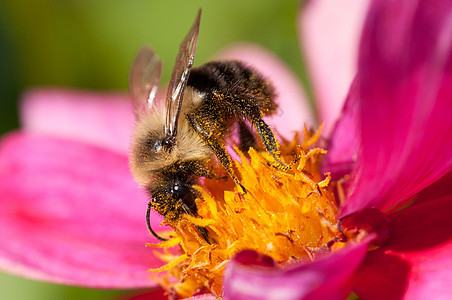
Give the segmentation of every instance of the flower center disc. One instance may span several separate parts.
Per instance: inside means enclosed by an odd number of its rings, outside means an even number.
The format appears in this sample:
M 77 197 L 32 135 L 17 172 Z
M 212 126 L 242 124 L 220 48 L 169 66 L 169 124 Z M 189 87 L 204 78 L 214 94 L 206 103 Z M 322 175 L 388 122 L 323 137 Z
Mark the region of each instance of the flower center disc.
M 169 263 L 161 268 L 150 271 L 169 271 L 164 277 L 160 277 L 161 284 L 169 290 L 175 290 L 180 296 L 188 297 L 204 287 L 216 295 L 221 295 L 223 269 L 229 260 L 242 250 L 253 250 L 271 257 L 282 266 L 294 261 L 312 261 L 318 253 L 329 249 L 327 243 L 342 236 L 337 229 L 337 221 L 335 217 L 338 213 L 335 198 L 329 186 L 330 178 L 329 174 L 320 174 L 319 167 L 320 161 L 326 150 L 311 147 L 317 141 L 318 133 L 311 137 L 305 132 L 305 143 L 299 147 L 295 141 L 283 143 L 281 147 L 281 157 L 291 166 L 291 170 L 281 171 L 271 165 L 272 158 L 264 152 L 260 153 L 253 149 L 249 151 L 249 160 L 238 151 L 242 163 L 236 161 L 236 168 L 241 177 L 241 182 L 248 192 L 241 194 L 230 179 L 224 180 L 206 180 L 202 187 L 197 188 L 203 197 L 196 200 L 200 219 L 187 216 L 178 224 L 170 224 L 178 237 L 159 245 L 165 247 L 179 244 L 183 256 L 167 254 L 160 256 Z M 196 226 L 204 227 L 214 243 L 208 244 L 200 235 Z

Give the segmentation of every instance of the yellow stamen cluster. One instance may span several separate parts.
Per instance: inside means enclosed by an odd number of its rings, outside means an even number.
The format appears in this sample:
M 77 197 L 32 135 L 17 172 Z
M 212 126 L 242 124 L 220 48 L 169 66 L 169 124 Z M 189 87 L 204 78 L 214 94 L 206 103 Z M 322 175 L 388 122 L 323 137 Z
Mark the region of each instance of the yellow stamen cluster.
M 295 142 L 281 144 L 281 156 L 286 162 L 290 162 L 291 170 L 282 171 L 269 164 L 272 158 L 253 149 L 249 151 L 249 160 L 238 151 L 242 163 L 236 161 L 236 168 L 241 177 L 241 182 L 247 192 L 243 194 L 234 186 L 229 190 L 224 190 L 227 185 L 231 186 L 230 182 L 213 181 L 207 180 L 202 188 L 196 187 L 202 196 L 197 202 L 199 218 L 187 216 L 177 224 L 171 224 L 177 236 L 166 242 L 152 246 L 165 248 L 165 253 L 158 255 L 168 263 L 161 268 L 150 270 L 154 272 L 168 271 L 165 275 L 159 277 L 161 284 L 170 291 L 174 292 L 183 297 L 187 297 L 204 288 L 217 295 L 221 295 L 222 275 L 227 262 L 243 249 L 250 249 L 269 256 L 283 267 L 292 261 L 309 261 L 314 259 L 317 251 L 327 249 L 327 243 L 340 236 L 336 224 L 337 208 L 333 193 L 329 189 L 330 175 L 319 173 L 320 158 L 327 152 L 320 148 L 313 148 L 312 144 L 317 140 L 318 133 L 310 137 L 305 131 L 305 143 L 298 147 Z M 212 243 L 207 243 L 198 232 L 196 226 L 206 228 Z M 178 245 L 183 254 L 175 254 L 168 249 Z

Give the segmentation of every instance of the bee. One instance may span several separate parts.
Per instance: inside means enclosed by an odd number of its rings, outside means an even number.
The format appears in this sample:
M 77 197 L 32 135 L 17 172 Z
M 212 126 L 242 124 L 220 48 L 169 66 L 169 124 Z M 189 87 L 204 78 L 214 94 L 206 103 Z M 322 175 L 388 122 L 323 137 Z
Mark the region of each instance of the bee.
M 225 147 L 225 137 L 234 124 L 239 124 L 242 145 L 253 145 L 253 136 L 244 122 L 251 123 L 256 130 L 266 151 L 274 158 L 278 167 L 282 169 L 289 168 L 279 158 L 278 144 L 273 133 L 262 117 L 275 111 L 274 91 L 270 83 L 252 69 L 239 61 L 215 61 L 192 69 L 198 38 L 201 10 L 199 10 L 195 22 L 181 45 L 172 74 L 165 101 L 157 101 L 156 95 L 162 71 L 162 63 L 154 51 L 147 47 L 142 48 L 133 62 L 130 75 L 130 92 L 135 111 L 136 123 L 130 158 L 131 171 L 136 181 L 146 188 L 150 195 L 150 200 L 146 213 L 146 222 L 149 232 L 158 240 L 166 240 L 154 232 L 150 224 L 150 210 L 155 209 L 169 223 L 179 221 L 184 214 L 198 217 L 195 200 L 198 194 L 193 187 L 201 177 L 214 178 L 210 162 L 215 157 L 226 170 L 231 178 L 246 192 L 232 169 L 232 161 Z M 206 229 L 198 227 L 199 233 L 209 243 Z

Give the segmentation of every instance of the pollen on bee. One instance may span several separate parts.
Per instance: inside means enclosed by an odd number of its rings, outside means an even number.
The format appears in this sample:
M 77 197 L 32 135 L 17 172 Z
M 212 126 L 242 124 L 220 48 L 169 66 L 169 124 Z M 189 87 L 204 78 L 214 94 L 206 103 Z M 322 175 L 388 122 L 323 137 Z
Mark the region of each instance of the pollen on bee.
M 152 272 L 167 271 L 162 276 L 160 281 L 168 291 L 175 291 L 182 297 L 192 296 L 195 292 L 205 288 L 217 296 L 221 296 L 222 279 L 223 271 L 228 262 L 240 251 L 250 249 L 271 257 L 282 267 L 294 261 L 309 261 L 315 258 L 317 250 L 324 252 L 328 247 L 330 241 L 337 239 L 342 235 L 337 228 L 337 205 L 330 184 L 330 173 L 322 174 L 319 167 L 322 158 L 326 151 L 314 146 L 319 136 L 319 132 L 311 134 L 305 129 L 305 142 L 300 146 L 297 142 L 297 136 L 294 140 L 281 143 L 281 158 L 290 165 L 290 170 L 281 170 L 272 166 L 272 158 L 265 151 L 261 153 L 252 148 L 248 151 L 248 157 L 236 149 L 241 159 L 240 164 L 237 160 L 235 166 L 241 178 L 240 182 L 246 189 L 247 193 L 241 193 L 237 187 L 226 181 L 206 179 L 202 186 L 196 187 L 202 196 L 197 201 L 199 218 L 184 216 L 182 220 L 176 224 L 171 224 L 177 236 L 173 241 L 164 242 L 163 247 L 168 248 L 178 245 L 181 250 L 180 256 L 170 256 L 162 257 L 168 264 Z M 210 245 L 201 237 L 197 227 L 204 227 L 213 241 Z M 234 186 L 231 190 L 227 186 Z

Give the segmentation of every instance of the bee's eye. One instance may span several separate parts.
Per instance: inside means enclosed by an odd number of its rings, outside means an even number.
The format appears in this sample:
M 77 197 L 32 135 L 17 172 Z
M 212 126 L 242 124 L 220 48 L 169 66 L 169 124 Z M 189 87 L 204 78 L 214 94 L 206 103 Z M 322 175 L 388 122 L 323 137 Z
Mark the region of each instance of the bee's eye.
M 181 200 L 186 206 L 188 210 L 188 211 L 185 212 L 193 215 L 195 214 L 197 209 L 196 210 L 195 198 L 193 194 L 189 188 L 185 187 L 182 185 L 176 184 L 173 188 L 173 194 L 175 198 Z
M 173 139 L 171 138 L 164 138 L 161 142 L 161 146 L 166 149 L 167 149 L 167 150 L 172 148 L 174 143 L 173 144 Z
M 173 143 L 172 139 L 168 138 L 162 138 L 164 139 L 158 138 L 159 139 L 151 138 L 150 138 L 145 141 L 146 148 L 147 147 L 148 147 L 152 149 L 155 153 L 158 153 L 162 151 L 163 150 L 168 151 L 172 149 L 174 143 Z

